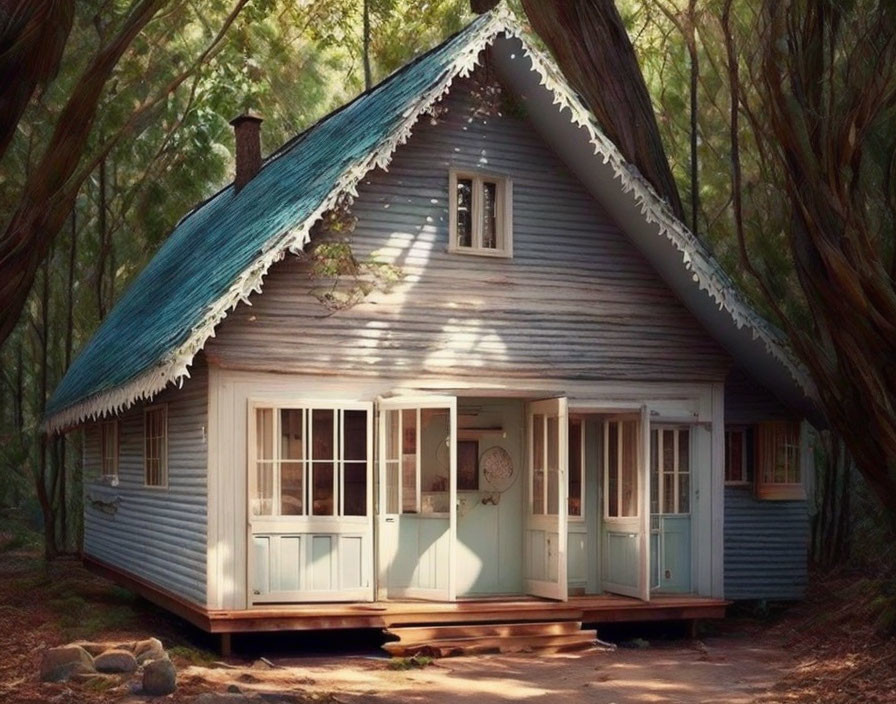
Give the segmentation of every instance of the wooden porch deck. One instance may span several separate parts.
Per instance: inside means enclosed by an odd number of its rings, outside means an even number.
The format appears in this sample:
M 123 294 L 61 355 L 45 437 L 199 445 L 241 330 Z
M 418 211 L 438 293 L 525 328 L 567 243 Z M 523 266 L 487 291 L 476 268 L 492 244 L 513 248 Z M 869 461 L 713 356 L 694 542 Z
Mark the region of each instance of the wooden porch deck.
M 387 628 L 406 625 L 544 621 L 578 621 L 591 624 L 622 622 L 673 620 L 692 620 L 724 617 L 728 601 L 694 596 L 658 596 L 648 602 L 616 595 L 573 596 L 566 602 L 557 602 L 530 597 L 515 597 L 461 600 L 453 603 L 413 601 L 397 601 L 364 603 L 320 603 L 249 609 L 236 611 L 218 610 L 206 611 L 210 632 L 219 633 L 366 628 Z

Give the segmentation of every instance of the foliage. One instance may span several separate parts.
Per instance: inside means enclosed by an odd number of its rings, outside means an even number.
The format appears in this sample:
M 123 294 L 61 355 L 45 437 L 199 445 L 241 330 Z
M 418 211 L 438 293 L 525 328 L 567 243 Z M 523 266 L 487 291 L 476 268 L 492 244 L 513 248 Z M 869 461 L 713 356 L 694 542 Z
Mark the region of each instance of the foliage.
M 249 0 L 207 58 L 199 62 L 239 0 L 205 0 L 195 3 L 171 2 L 156 14 L 124 52 L 104 86 L 76 171 L 64 186 L 74 190 L 72 203 L 59 234 L 48 243 L 47 254 L 15 329 L 0 347 L 0 506 L 21 506 L 32 516 L 46 515 L 48 543 L 62 551 L 74 550 L 79 543 L 82 475 L 80 435 L 46 441 L 40 434 L 44 403 L 81 345 L 87 340 L 133 277 L 140 271 L 182 215 L 231 179 L 233 170 L 233 143 L 228 120 L 248 108 L 263 114 L 262 142 L 268 152 L 363 90 L 361 3 L 357 0 Z M 38 164 L 66 105 L 96 49 L 120 27 L 131 3 L 78 2 L 56 79 L 46 82 L 29 101 L 7 150 L 0 159 L 0 222 L 5 228 L 21 203 L 23 188 Z M 371 68 L 375 81 L 467 23 L 466 0 L 371 0 Z M 358 262 L 360 287 L 389 279 L 393 274 L 372 260 Z M 38 481 L 45 487 L 43 500 L 37 496 Z
M 395 657 L 390 659 L 389 664 L 389 668 L 393 670 L 402 671 L 416 669 L 424 669 L 434 663 L 434 658 L 419 653 L 409 657 Z

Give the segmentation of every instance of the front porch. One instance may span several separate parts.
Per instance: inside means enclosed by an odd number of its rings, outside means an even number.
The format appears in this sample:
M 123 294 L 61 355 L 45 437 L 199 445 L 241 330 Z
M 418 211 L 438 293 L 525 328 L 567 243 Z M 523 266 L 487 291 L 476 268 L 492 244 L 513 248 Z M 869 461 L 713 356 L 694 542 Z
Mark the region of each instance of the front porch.
M 565 603 L 532 597 L 518 597 L 459 600 L 455 602 L 393 601 L 366 603 L 328 603 L 306 604 L 244 610 L 212 610 L 205 612 L 209 632 L 222 634 L 264 631 L 287 631 L 368 628 L 388 628 L 405 625 L 451 624 L 471 624 L 532 621 L 579 621 L 589 624 L 675 620 L 691 621 L 705 619 L 723 618 L 729 601 L 690 595 L 655 596 L 649 601 L 609 594 L 590 596 L 572 596 Z

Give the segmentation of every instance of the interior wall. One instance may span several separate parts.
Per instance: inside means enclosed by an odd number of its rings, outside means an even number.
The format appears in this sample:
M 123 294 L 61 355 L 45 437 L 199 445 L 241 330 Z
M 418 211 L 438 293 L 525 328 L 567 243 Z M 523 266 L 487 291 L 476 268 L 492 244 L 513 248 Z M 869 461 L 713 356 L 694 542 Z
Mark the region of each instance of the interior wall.
M 479 472 L 479 491 L 458 492 L 460 506 L 457 525 L 457 596 L 505 594 L 520 594 L 523 588 L 522 533 L 526 457 L 524 451 L 524 402 L 517 400 L 458 398 L 459 436 L 464 428 L 503 428 L 503 434 L 486 434 L 479 437 L 479 457 L 488 449 L 495 446 L 503 448 L 511 457 L 514 469 L 512 485 L 499 495 L 497 505 L 481 503 L 483 497 L 492 495 L 492 489 L 486 482 L 480 465 Z

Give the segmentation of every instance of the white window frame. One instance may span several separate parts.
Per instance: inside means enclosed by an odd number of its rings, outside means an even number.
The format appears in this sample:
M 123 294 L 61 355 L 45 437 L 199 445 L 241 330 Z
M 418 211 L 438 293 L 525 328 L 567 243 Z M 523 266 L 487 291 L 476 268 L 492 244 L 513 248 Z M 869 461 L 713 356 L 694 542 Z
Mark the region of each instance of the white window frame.
M 168 405 L 163 403 L 144 407 L 143 422 L 143 487 L 150 489 L 167 489 L 169 481 L 168 452 Z M 148 482 L 148 458 L 146 454 L 148 416 L 152 413 L 162 413 L 162 440 L 159 461 L 160 483 L 152 484 Z
M 680 478 L 682 474 L 688 474 L 688 491 L 690 492 L 693 485 L 691 468 L 693 464 L 693 443 L 690 434 L 690 427 L 686 426 L 666 425 L 653 425 L 650 433 L 657 433 L 656 439 L 657 485 L 657 512 L 651 515 L 672 516 L 689 516 L 692 502 L 689 494 L 688 499 L 688 511 L 681 511 Z M 666 471 L 662 466 L 663 450 L 663 434 L 669 431 L 673 432 L 673 467 L 671 472 Z M 688 434 L 688 472 L 680 472 L 680 454 L 679 450 L 680 436 L 683 432 Z M 665 486 L 664 477 L 667 473 L 673 476 L 673 512 L 665 512 Z M 653 480 L 651 467 L 651 482 Z
M 113 485 L 117 485 L 119 476 L 119 460 L 120 452 L 119 425 L 117 419 L 113 419 L 99 422 L 99 429 L 100 459 L 100 477 L 102 481 Z M 111 458 L 106 455 L 107 445 L 107 433 L 111 433 L 113 437 L 113 454 Z M 111 466 L 111 471 L 106 470 Z
M 574 515 L 569 512 L 569 500 L 570 498 L 568 486 L 567 489 L 567 520 L 573 522 L 581 522 L 585 521 L 586 473 L 585 461 L 586 457 L 585 451 L 586 441 L 586 426 L 585 417 L 580 415 L 570 415 L 568 422 L 571 425 L 574 421 L 580 424 L 580 440 L 579 447 L 574 448 L 569 443 L 568 452 L 577 451 L 580 455 L 580 514 Z M 568 462 L 567 471 L 567 483 L 568 485 L 572 477 L 572 472 Z
M 749 426 L 735 425 L 737 426 L 726 426 L 725 431 L 725 486 L 747 486 L 751 483 L 748 477 L 748 436 Z M 728 479 L 729 445 L 728 438 L 730 433 L 738 433 L 742 435 L 741 462 L 741 479 Z
M 258 521 L 293 521 L 298 520 L 325 521 L 333 519 L 368 522 L 373 512 L 372 502 L 371 469 L 373 460 L 372 431 L 373 418 L 371 404 L 351 401 L 309 400 L 269 400 L 259 399 L 250 401 L 248 419 L 248 465 L 250 510 L 257 491 L 257 464 L 260 460 L 256 454 L 257 442 L 257 410 L 273 410 L 273 446 L 276 458 L 270 460 L 276 469 L 273 474 L 273 502 L 277 510 L 269 514 L 252 515 L 250 519 Z M 281 491 L 279 430 L 281 426 L 281 410 L 303 410 L 303 455 L 301 461 L 303 470 L 302 501 L 303 513 L 281 515 L 280 511 Z M 329 514 L 313 514 L 313 465 L 315 461 L 311 453 L 313 440 L 312 415 L 314 411 L 331 411 L 334 415 L 333 436 L 334 457 L 331 461 L 334 467 L 333 512 Z M 357 411 L 366 413 L 367 430 L 366 461 L 344 459 L 344 415 L 345 411 Z M 345 482 L 345 468 L 346 463 L 364 465 L 366 481 L 365 515 L 348 515 L 344 514 Z
M 512 181 L 507 176 L 479 171 L 450 169 L 449 174 L 449 251 L 453 253 L 502 258 L 511 258 L 513 250 L 512 204 L 513 200 Z M 457 240 L 457 179 L 469 179 L 473 181 L 471 209 L 472 239 L 472 246 L 459 246 Z M 496 231 L 497 247 L 493 249 L 482 247 L 482 182 L 496 183 Z

